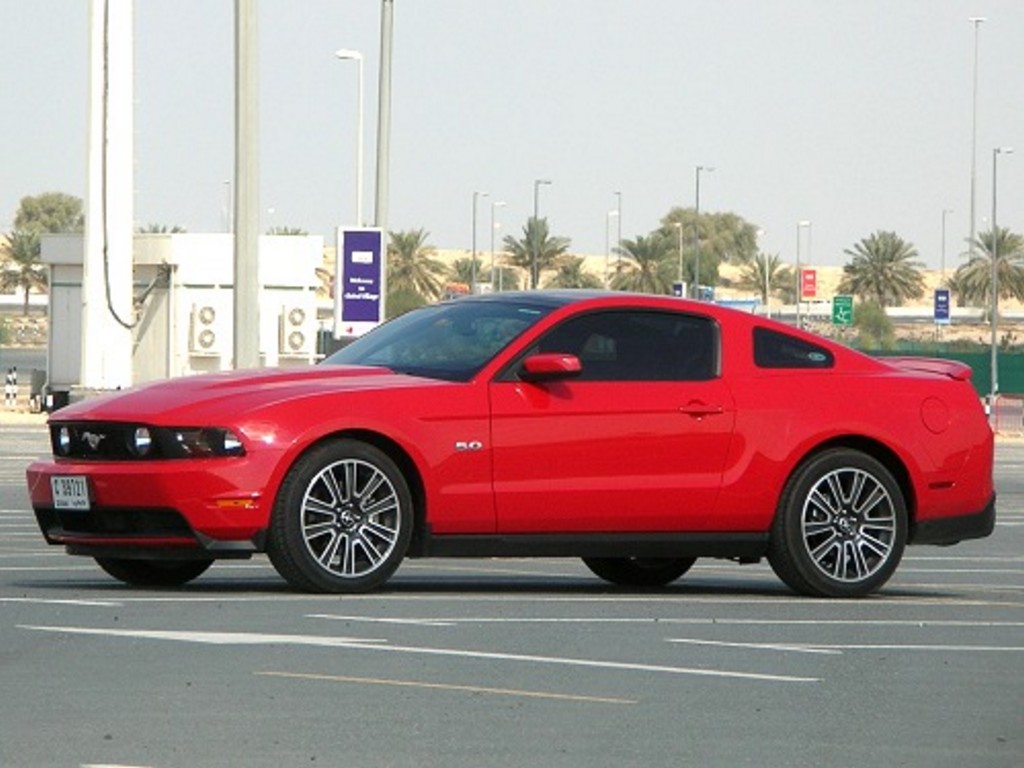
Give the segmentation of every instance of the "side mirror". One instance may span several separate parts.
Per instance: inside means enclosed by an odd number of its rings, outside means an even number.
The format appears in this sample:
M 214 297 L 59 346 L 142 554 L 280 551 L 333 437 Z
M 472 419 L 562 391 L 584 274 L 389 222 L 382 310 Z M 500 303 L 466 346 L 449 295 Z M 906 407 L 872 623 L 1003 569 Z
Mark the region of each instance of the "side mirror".
M 579 358 L 574 355 L 561 353 L 542 353 L 529 356 L 524 360 L 520 374 L 520 380 L 531 382 L 556 381 L 576 377 L 583 371 Z

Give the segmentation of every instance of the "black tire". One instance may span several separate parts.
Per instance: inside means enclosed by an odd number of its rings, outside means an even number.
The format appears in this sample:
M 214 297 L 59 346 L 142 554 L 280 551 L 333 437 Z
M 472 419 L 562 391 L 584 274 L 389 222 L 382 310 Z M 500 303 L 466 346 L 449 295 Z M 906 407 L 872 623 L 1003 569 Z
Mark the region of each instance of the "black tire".
M 786 485 L 772 528 L 768 559 L 776 574 L 797 593 L 818 597 L 861 597 L 876 591 L 892 576 L 902 556 L 907 538 L 908 516 L 905 498 L 891 472 L 879 461 L 859 451 L 841 448 L 828 450 L 811 458 L 797 469 Z
M 688 571 L 695 562 L 697 558 L 610 558 L 606 557 L 592 558 L 584 557 L 583 562 L 594 574 L 609 582 L 620 586 L 633 587 L 653 587 L 666 585 L 676 580 Z
M 312 592 L 337 593 L 360 593 L 374 589 L 387 581 L 403 560 L 411 538 L 414 518 L 412 498 L 406 481 L 396 464 L 381 450 L 360 441 L 340 439 L 315 447 L 298 459 L 286 475 L 276 499 L 270 522 L 267 552 L 277 571 L 296 589 Z
M 179 586 L 189 582 L 201 575 L 211 566 L 213 561 L 208 559 L 190 560 L 164 560 L 97 557 L 96 562 L 108 574 L 121 581 L 134 586 L 153 587 L 168 587 Z

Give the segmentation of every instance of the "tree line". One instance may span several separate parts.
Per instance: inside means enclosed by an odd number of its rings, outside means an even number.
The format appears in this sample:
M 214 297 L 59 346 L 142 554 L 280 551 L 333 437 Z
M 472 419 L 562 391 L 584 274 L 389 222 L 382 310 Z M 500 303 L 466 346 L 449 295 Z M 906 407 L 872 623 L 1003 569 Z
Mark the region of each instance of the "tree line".
M 771 297 L 791 304 L 797 299 L 796 271 L 777 255 L 759 251 L 756 226 L 734 213 L 699 213 L 692 208 L 673 207 L 652 232 L 625 239 L 609 250 L 603 275 L 596 275 L 584 268 L 584 257 L 570 253 L 571 239 L 553 234 L 547 219 L 529 217 L 519 236 L 506 235 L 493 264 L 480 258 L 460 258 L 449 266 L 440 260 L 425 228 L 388 232 L 387 272 L 389 316 L 482 284 L 489 284 L 492 290 L 503 291 L 527 288 L 595 288 L 670 295 L 676 282 L 691 286 L 730 287 L 756 294 L 764 303 Z M 26 315 L 31 291 L 46 291 L 46 269 L 40 260 L 40 236 L 45 233 L 81 232 L 84 226 L 82 199 L 62 193 L 46 193 L 22 198 L 11 231 L 0 237 L 0 291 L 22 293 Z M 896 306 L 924 297 L 924 266 L 914 245 L 893 232 L 876 231 L 844 251 L 847 257 L 839 290 L 881 307 Z M 994 256 L 1001 299 L 1024 300 L 1024 236 L 1004 228 L 979 233 L 965 255 L 966 259 L 945 282 L 960 306 L 988 306 Z M 739 267 L 738 278 L 731 282 L 719 274 L 723 263 Z M 150 224 L 139 232 L 185 232 L 184 228 Z M 306 234 L 298 228 L 277 227 L 268 234 Z

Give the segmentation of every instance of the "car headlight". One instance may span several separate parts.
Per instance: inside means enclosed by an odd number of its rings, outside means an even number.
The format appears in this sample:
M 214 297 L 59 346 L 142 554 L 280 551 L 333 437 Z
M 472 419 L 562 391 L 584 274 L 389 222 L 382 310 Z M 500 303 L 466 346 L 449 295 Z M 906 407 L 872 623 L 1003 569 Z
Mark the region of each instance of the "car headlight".
M 153 438 L 149 427 L 137 427 L 133 432 L 129 441 L 129 450 L 136 456 L 143 457 L 148 456 L 153 448 Z
M 66 426 L 61 426 L 57 433 L 55 444 L 56 451 L 59 455 L 66 456 L 70 454 L 72 446 L 72 439 L 71 430 Z
M 174 455 L 185 457 L 203 457 L 236 456 L 244 455 L 244 448 L 242 442 L 232 431 L 221 428 L 176 428 L 170 430 Z

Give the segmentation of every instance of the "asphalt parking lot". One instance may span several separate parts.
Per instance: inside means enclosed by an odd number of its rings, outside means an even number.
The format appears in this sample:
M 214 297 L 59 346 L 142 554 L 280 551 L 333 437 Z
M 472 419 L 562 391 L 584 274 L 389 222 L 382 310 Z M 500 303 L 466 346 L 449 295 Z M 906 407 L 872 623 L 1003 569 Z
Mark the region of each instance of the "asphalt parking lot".
M 326 597 L 291 593 L 264 559 L 217 565 L 185 590 L 146 591 L 124 588 L 87 561 L 43 544 L 24 493 L 24 466 L 47 449 L 44 428 L 35 424 L 3 424 L 0 445 L 0 766 L 58 766 L 512 766 L 748 765 L 753 766 L 1020 766 L 1024 755 L 1024 442 L 1000 442 L 997 451 L 998 522 L 994 537 L 949 548 L 911 547 L 895 577 L 879 596 L 854 602 L 797 598 L 767 568 L 703 560 L 680 582 L 660 591 L 628 592 L 608 588 L 574 560 L 407 561 L 384 591 L 361 597 Z

